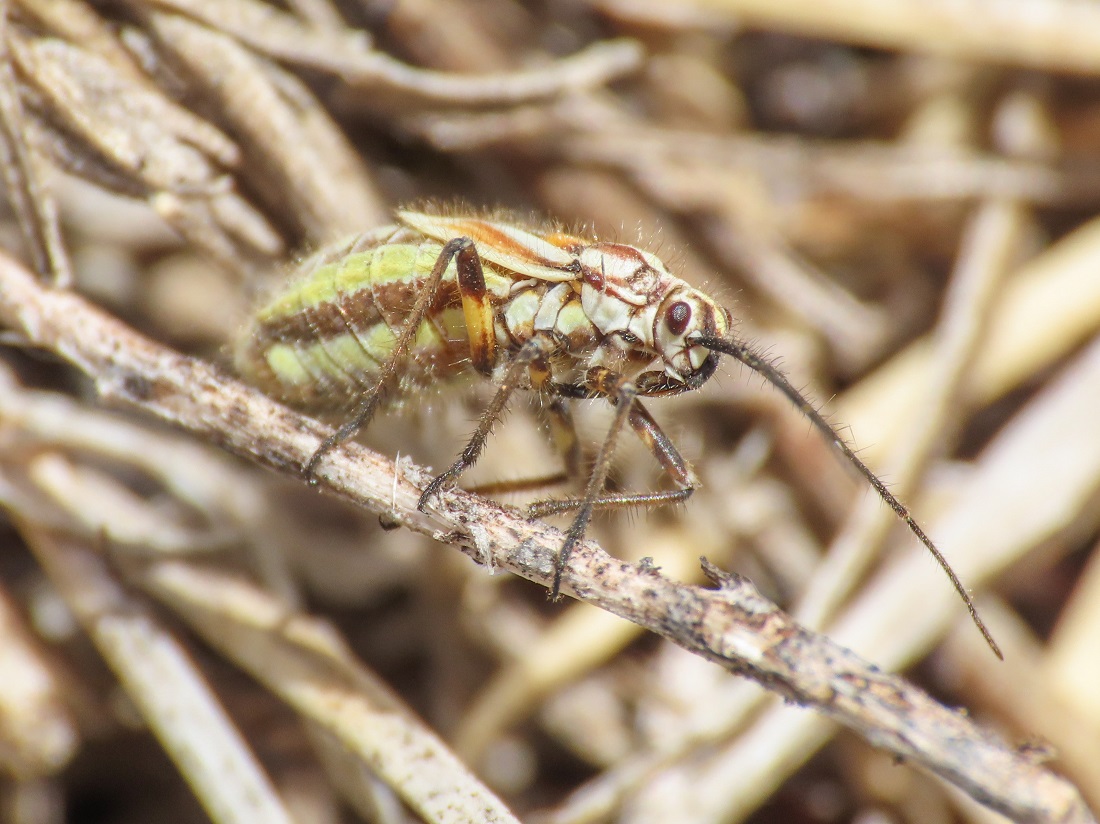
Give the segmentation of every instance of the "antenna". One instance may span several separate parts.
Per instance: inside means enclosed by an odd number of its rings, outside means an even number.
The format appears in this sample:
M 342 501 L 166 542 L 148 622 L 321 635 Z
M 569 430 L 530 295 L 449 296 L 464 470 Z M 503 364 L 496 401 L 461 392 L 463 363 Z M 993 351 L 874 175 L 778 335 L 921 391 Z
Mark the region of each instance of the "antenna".
M 705 335 L 699 335 L 690 339 L 692 343 L 732 357 L 759 374 L 778 389 L 810 420 L 814 427 L 836 447 L 859 472 L 932 555 L 947 575 L 954 588 L 964 602 L 974 623 L 990 648 L 999 659 L 1004 660 L 1003 654 L 980 616 L 972 599 L 942 553 L 928 537 L 903 504 L 894 496 L 883 482 L 859 457 L 812 403 L 797 390 L 778 367 L 747 344 L 732 338 L 721 338 Z

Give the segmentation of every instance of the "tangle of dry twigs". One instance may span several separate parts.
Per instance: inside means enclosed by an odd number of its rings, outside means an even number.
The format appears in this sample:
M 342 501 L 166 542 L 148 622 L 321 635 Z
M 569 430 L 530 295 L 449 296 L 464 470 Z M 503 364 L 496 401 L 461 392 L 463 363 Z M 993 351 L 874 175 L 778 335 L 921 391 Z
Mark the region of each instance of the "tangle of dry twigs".
M 545 5 L 498 0 L 404 0 L 398 3 L 238 0 L 0 1 L 0 162 L 9 212 L 0 216 L 0 802 L 0 824 L 96 820 L 555 822 L 915 821 L 1094 821 L 1100 798 L 1100 697 L 1096 687 L 1100 449 L 1092 413 L 1100 402 L 1100 186 L 1097 12 L 1067 0 L 853 3 L 849 0 L 601 0 Z M 480 495 L 450 491 L 425 515 L 415 507 L 430 470 L 449 463 L 484 399 L 479 393 L 412 397 L 363 436 L 378 449 L 347 443 L 320 466 L 321 496 L 306 488 L 299 471 L 329 429 L 258 394 L 214 364 L 253 306 L 306 252 L 389 221 L 394 205 L 430 199 L 538 213 L 655 250 L 689 281 L 724 300 L 813 398 L 838 393 L 829 409 L 974 590 L 1007 659 L 996 665 L 933 563 L 903 541 L 877 497 L 852 506 L 852 479 L 793 409 L 736 370 L 653 409 L 701 475 L 704 487 L 676 511 L 605 518 L 573 556 L 564 589 L 582 603 L 551 609 L 536 586 L 548 584 L 561 532 Z M 552 471 L 558 460 L 518 402 L 468 479 L 473 486 Z M 636 490 L 662 483 L 647 452 L 625 437 L 616 452 L 615 483 Z M 581 432 L 596 443 L 607 419 L 581 408 Z M 923 661 L 912 682 L 892 673 Z

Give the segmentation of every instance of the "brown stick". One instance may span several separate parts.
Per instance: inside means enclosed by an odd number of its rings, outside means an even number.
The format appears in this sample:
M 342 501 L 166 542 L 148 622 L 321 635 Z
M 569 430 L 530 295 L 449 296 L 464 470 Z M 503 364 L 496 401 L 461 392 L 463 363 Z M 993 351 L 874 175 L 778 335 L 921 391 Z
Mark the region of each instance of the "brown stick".
M 1032 762 L 992 735 L 900 678 L 882 672 L 824 636 L 806 630 L 765 599 L 744 579 L 726 575 L 705 562 L 704 569 L 718 587 L 709 590 L 667 580 L 651 568 L 618 562 L 589 540 L 576 545 L 562 590 L 642 626 L 791 700 L 814 708 L 875 744 L 948 780 L 979 801 L 1019 822 L 1095 822 L 1078 793 L 1067 781 Z M 43 287 L 17 262 L 0 254 L 0 320 L 24 333 L 32 342 L 63 356 L 93 377 L 105 398 L 124 400 L 258 462 L 294 477 L 330 430 L 320 424 L 288 410 L 201 361 L 186 358 L 147 339 L 72 293 Z M 352 442 L 336 448 L 319 469 L 318 482 L 331 492 L 454 545 L 475 559 L 549 586 L 563 533 L 481 498 L 457 490 L 441 492 L 431 517 L 416 511 L 417 500 L 431 476 L 425 469 L 403 464 L 395 482 L 394 462 Z

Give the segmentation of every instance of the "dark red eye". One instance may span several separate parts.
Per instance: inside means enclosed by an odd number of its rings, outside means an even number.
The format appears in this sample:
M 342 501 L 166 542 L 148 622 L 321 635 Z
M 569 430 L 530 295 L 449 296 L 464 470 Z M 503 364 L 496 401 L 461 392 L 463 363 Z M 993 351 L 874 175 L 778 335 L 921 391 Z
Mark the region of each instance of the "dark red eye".
M 679 336 L 683 335 L 687 328 L 692 316 L 692 311 L 689 304 L 682 301 L 678 301 L 671 306 L 666 312 L 665 320 L 669 332 L 674 336 Z

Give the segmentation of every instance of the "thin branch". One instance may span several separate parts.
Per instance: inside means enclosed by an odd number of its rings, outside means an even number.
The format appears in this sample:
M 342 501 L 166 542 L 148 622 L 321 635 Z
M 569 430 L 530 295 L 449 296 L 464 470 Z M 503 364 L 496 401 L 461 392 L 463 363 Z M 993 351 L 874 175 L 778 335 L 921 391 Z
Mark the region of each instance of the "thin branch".
M 836 39 L 881 48 L 910 50 L 939 54 L 969 61 L 990 61 L 1049 69 L 1094 74 L 1100 69 L 1100 9 L 1095 4 L 1064 0 L 880 0 L 780 0 L 695 0 L 701 9 L 728 14 L 743 24 Z
M 165 11 L 174 10 L 209 29 L 236 38 L 243 44 L 272 58 L 341 76 L 355 91 L 383 88 L 427 101 L 455 105 L 506 105 L 542 100 L 603 85 L 640 69 L 644 53 L 639 43 L 626 38 L 597 42 L 572 55 L 524 70 L 472 75 L 419 68 L 372 49 L 368 32 L 354 29 L 331 29 L 306 24 L 291 15 L 279 12 L 264 4 L 245 2 L 228 4 L 206 0 L 156 0 L 155 5 Z M 144 13 L 150 4 L 132 3 L 135 10 Z
M 216 695 L 182 645 L 145 603 L 125 588 L 105 558 L 80 539 L 69 537 L 23 522 L 20 528 L 50 579 L 82 624 L 138 709 L 213 820 L 222 824 L 254 823 L 291 824 L 292 819 L 273 784 L 219 702 Z
M 228 3 L 218 0 L 155 0 L 154 3 L 134 3 L 133 8 L 140 13 L 148 11 L 148 6 L 153 5 L 182 14 L 212 29 L 232 36 L 255 51 L 292 63 L 303 65 L 326 66 L 340 65 L 341 61 L 356 61 L 371 50 L 370 34 L 363 30 L 315 25 L 266 3 L 244 0 Z
M 231 574 L 178 561 L 152 563 L 137 577 L 143 586 L 174 609 L 198 634 L 318 727 L 333 736 L 362 764 L 366 765 L 427 821 L 433 824 L 519 824 L 506 805 L 489 790 L 430 729 L 395 697 L 378 676 L 360 664 L 329 622 L 286 609 L 286 605 L 252 583 Z
M 466 75 L 421 69 L 401 62 L 381 52 L 372 52 L 359 61 L 343 68 L 344 77 L 354 91 L 382 87 L 431 102 L 453 105 L 511 105 L 552 98 L 568 93 L 600 86 L 637 70 L 641 65 L 644 54 L 638 42 L 626 38 L 595 43 L 576 53 L 535 68 L 484 75 Z
M 259 191 L 267 203 L 278 203 L 289 210 L 315 243 L 342 237 L 369 225 L 379 225 L 387 216 L 369 169 L 312 94 L 297 78 L 281 70 L 228 36 L 181 16 L 149 11 L 146 21 L 163 51 L 187 78 L 194 93 L 206 99 L 242 144 L 244 160 L 240 175 Z
M 0 167 L 7 190 L 7 197 L 18 220 L 35 266 L 42 275 L 51 277 L 57 286 L 69 286 L 72 282 L 71 266 L 61 235 L 56 201 L 41 179 L 45 164 L 24 137 L 28 127 L 19 94 L 8 45 L 7 4 L 0 4 Z
M 705 571 L 720 586 L 708 589 L 671 582 L 645 564 L 636 566 L 612 559 L 591 540 L 576 546 L 563 582 L 563 591 L 636 623 L 795 702 L 809 706 L 864 736 L 870 742 L 949 780 L 975 798 L 1018 821 L 1094 822 L 1074 787 L 898 677 L 885 674 L 827 638 L 805 630 L 764 598 L 745 580 L 726 575 L 705 563 Z M 0 256 L 0 319 L 92 375 L 105 398 L 127 401 L 250 459 L 294 476 L 328 433 L 328 428 L 279 405 L 201 361 L 186 358 L 143 337 L 74 294 L 44 288 L 16 261 Z M 315 477 L 329 491 L 457 547 L 479 561 L 549 586 L 563 533 L 479 497 L 459 491 L 442 493 L 430 517 L 416 511 L 416 503 L 430 476 L 426 470 L 404 463 L 398 475 L 391 460 L 350 442 L 333 451 L 319 466 Z
M 23 781 L 53 774 L 69 762 L 81 744 L 80 731 L 65 698 L 65 685 L 50 664 L 50 657 L 35 638 L 18 600 L 8 585 L 0 585 L 0 671 L 5 675 L 0 681 L 0 769 L 5 775 Z

